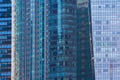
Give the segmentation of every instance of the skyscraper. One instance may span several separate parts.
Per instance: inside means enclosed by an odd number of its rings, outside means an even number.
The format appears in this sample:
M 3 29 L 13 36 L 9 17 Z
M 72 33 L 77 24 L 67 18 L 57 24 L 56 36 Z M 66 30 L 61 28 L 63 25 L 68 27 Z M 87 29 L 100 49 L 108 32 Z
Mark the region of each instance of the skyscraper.
M 12 0 L 12 19 L 13 17 L 12 24 L 12 33 L 13 31 L 12 38 L 12 79 L 15 80 L 43 80 L 44 76 L 44 57 L 44 0 Z
M 12 48 L 12 79 L 15 80 L 76 80 L 77 78 L 77 67 L 76 63 L 77 55 L 77 36 L 76 9 L 76 0 L 18 0 L 12 0 L 12 15 L 13 18 L 12 23 L 12 33 L 13 31 L 12 38 L 12 43 L 13 41 Z
M 45 26 L 45 41 L 45 62 L 46 68 L 45 75 L 44 75 L 46 79 L 44 80 L 76 80 L 77 78 L 77 67 L 76 63 L 77 55 L 77 47 L 76 49 L 77 43 L 77 30 L 76 10 L 77 6 L 76 4 L 76 0 L 45 0 Z
M 94 60 L 95 76 L 95 80 L 120 80 L 120 1 L 118 0 L 90 0 L 91 11 L 92 31 L 93 42 Z
M 13 17 L 12 24 L 12 44 L 12 79 L 15 80 L 89 80 L 94 80 L 94 76 L 96 80 L 120 80 L 120 52 L 119 54 L 120 48 L 119 44 L 120 42 L 120 16 L 120 0 L 78 0 L 79 5 L 78 6 L 78 10 L 76 0 L 18 0 L 12 0 L 12 10 L 13 14 L 12 19 Z M 9 44 L 10 40 L 9 41 L 11 32 L 7 30 L 10 29 L 10 16 L 9 12 L 10 10 L 10 2 L 8 5 L 9 0 L 0 0 L 0 20 L 3 22 L 0 22 L 1 30 L 0 34 L 1 42 L 0 50 L 1 64 L 1 71 L 0 75 L 2 80 L 5 76 L 9 77 L 10 72 L 5 72 L 11 69 L 2 66 L 10 66 L 10 50 L 11 46 L 7 44 Z M 4 16 L 6 18 L 3 19 L 3 13 L 7 14 Z M 76 15 L 76 10 L 78 11 Z
M 77 80 L 94 80 L 94 66 L 92 58 L 93 56 L 93 52 L 92 39 L 91 32 L 90 17 L 90 12 L 89 1 L 87 0 L 78 0 L 77 5 L 77 25 L 78 23 L 77 28 L 78 32 L 77 39 L 78 40 L 77 43 Z
M 11 80 L 11 0 L 0 0 L 0 80 Z

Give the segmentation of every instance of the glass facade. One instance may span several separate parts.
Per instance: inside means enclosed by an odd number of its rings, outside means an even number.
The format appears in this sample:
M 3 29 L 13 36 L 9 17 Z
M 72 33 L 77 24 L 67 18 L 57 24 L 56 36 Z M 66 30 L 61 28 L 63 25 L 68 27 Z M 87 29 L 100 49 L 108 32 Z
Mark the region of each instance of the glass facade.
M 92 39 L 91 32 L 91 25 L 89 24 L 90 20 L 90 16 L 89 13 L 90 15 L 89 1 L 87 0 L 83 0 L 85 1 L 78 0 L 77 7 L 77 31 L 78 29 L 77 40 L 78 40 L 77 43 L 77 80 L 95 80 L 94 77 L 95 77 L 94 74 L 94 65 L 92 60 L 93 54 L 92 43 L 91 39 L 92 41 L 91 37 Z
M 13 21 L 12 28 L 13 26 L 12 31 L 13 32 L 12 37 L 12 43 L 13 41 L 12 48 L 12 63 L 13 61 L 12 68 L 13 66 L 12 73 L 12 79 L 15 80 L 76 80 L 77 78 L 77 27 L 77 16 L 76 14 L 77 4 L 76 0 L 23 0 L 17 1 L 19 0 L 13 0 L 12 3 L 12 13 Z
M 11 0 L 0 0 L 0 80 L 11 80 Z
M 120 80 L 120 53 L 119 55 L 120 47 L 119 45 L 120 41 L 120 21 L 119 23 L 120 17 L 120 0 L 19 0 L 12 0 L 12 58 L 12 80 L 89 80 Z M 11 28 L 11 5 L 10 0 L 0 0 L 0 46 L 0 80 L 10 80 L 11 72 L 10 74 L 11 68 Z M 77 1 L 79 3 L 77 7 L 77 5 Z
M 77 42 L 76 33 L 77 35 L 76 15 L 76 0 L 46 0 L 45 3 L 45 39 L 46 37 L 45 44 L 45 61 L 46 67 L 45 80 L 76 80 L 77 78 L 77 72 L 76 68 L 77 68 L 76 62 L 77 48 L 76 49 Z
M 120 80 L 120 52 L 119 54 L 120 48 L 120 16 L 120 1 L 118 0 L 90 0 L 91 8 L 91 12 L 92 28 L 93 43 L 94 53 L 94 59 L 95 75 L 95 80 Z
M 44 18 L 44 0 L 12 0 L 12 16 L 13 18 L 12 23 L 13 21 L 12 27 L 13 25 L 12 32 L 13 32 L 12 37 L 12 43 L 13 41 L 12 50 L 12 69 L 12 79 L 15 80 L 43 80 L 44 76 L 44 53 Z

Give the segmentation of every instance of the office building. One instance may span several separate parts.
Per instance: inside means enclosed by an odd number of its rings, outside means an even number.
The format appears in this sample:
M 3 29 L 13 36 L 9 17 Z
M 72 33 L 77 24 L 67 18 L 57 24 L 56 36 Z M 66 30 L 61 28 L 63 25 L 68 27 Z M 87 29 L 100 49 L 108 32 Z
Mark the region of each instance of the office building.
M 13 17 L 12 24 L 12 33 L 13 31 L 12 38 L 12 80 L 43 80 L 44 76 L 44 42 L 44 8 L 44 0 L 12 0 L 12 19 Z
M 0 80 L 11 80 L 11 0 L 0 0 Z
M 85 2 L 88 0 L 78 0 L 78 10 L 77 8 L 77 4 L 76 0 L 18 0 L 12 0 L 12 10 L 13 14 L 12 27 L 12 44 L 12 79 L 15 80 L 75 80 L 79 79 L 84 80 L 119 80 L 120 78 L 120 70 L 119 72 L 120 66 L 120 53 L 119 55 L 120 47 L 119 45 L 120 41 L 120 31 L 119 27 L 120 23 L 119 11 L 120 7 L 120 0 L 89 0 L 89 2 Z M 0 39 L 1 38 L 5 40 L 0 42 L 2 46 L 0 47 L 1 53 L 1 66 L 8 66 L 11 64 L 2 64 L 4 63 L 10 63 L 10 50 L 11 46 L 5 43 L 9 43 L 10 36 L 11 32 L 7 30 L 11 27 L 7 25 L 10 24 L 10 18 L 3 18 L 2 19 L 4 11 L 6 14 L 4 17 L 10 17 L 10 14 L 6 13 L 8 11 L 10 11 L 10 2 L 8 5 L 9 0 L 3 0 L 7 3 L 0 1 L 0 16 L 0 20 L 3 21 L 0 25 L 5 27 L 1 27 Z M 9 72 L 5 73 L 8 68 L 2 67 L 4 68 L 0 68 L 2 73 L 0 75 L 2 79 L 4 77 L 11 74 Z M 3 34 L 8 36 L 4 38 Z M 4 30 L 6 32 L 3 32 L 3 28 Z M 6 58 L 2 58 L 3 56 Z M 3 8 L 1 7 L 6 6 Z
M 90 0 L 91 12 L 91 16 L 92 30 L 93 44 L 94 60 L 95 76 L 95 80 L 120 80 L 120 48 L 120 1 L 118 0 Z
M 94 64 L 92 59 L 93 55 L 92 41 L 91 28 L 92 30 L 90 23 L 90 12 L 89 1 L 87 0 L 78 0 L 77 5 L 77 25 L 78 29 L 77 27 L 78 32 L 77 39 L 78 40 L 77 43 L 77 80 L 95 80 L 94 77 L 95 77 L 94 74 Z
M 76 63 L 77 55 L 77 47 L 76 49 L 77 43 L 77 30 L 76 9 L 77 7 L 76 2 L 77 4 L 76 0 L 45 0 L 45 30 L 45 64 L 46 64 L 45 75 L 46 80 L 76 80 L 77 78 L 77 67 Z
M 92 66 L 93 75 L 95 76 L 95 80 L 118 80 L 120 79 L 119 68 L 120 70 L 119 53 L 119 41 L 120 37 L 119 32 L 120 32 L 119 27 L 119 11 L 120 1 L 116 0 L 89 0 L 89 4 L 88 2 L 89 8 L 88 14 L 87 12 L 87 8 L 86 10 L 82 8 L 79 13 L 79 9 L 78 11 L 78 15 L 83 13 L 85 15 L 80 16 L 80 19 L 82 20 L 78 20 L 80 24 L 78 24 L 83 26 L 83 23 L 85 26 L 88 21 L 90 23 L 88 23 L 91 28 L 91 31 L 89 28 L 89 34 L 93 34 L 92 35 L 88 37 L 93 37 L 89 39 L 92 40 L 90 48 L 93 48 L 93 51 L 90 49 L 93 53 L 90 54 L 93 54 L 91 57 L 92 61 L 93 60 L 91 64 L 93 67 Z M 81 37 L 83 36 L 87 37 L 89 35 L 83 35 L 84 33 L 84 29 L 82 28 L 80 26 L 80 32 Z M 80 0 L 77 1 L 80 3 L 81 7 L 85 6 L 83 5 L 84 1 Z M 82 41 L 84 42 L 80 41 L 83 43 L 78 42 L 79 45 L 85 43 L 87 43 L 87 41 L 84 41 L 85 39 Z M 81 55 L 77 55 L 81 57 L 86 55 L 82 55 L 83 52 L 79 51 L 77 52 L 81 52 Z M 82 49 L 83 45 L 78 47 L 80 50 Z M 81 73 L 81 78 L 82 76 L 83 78 L 82 74 L 86 75 L 84 74 L 86 73 Z M 88 15 L 88 17 L 84 16 L 86 15 L 86 12 Z M 83 63 L 80 66 L 83 67 Z M 88 71 L 88 68 L 86 68 L 86 71 Z M 89 21 L 86 20 L 89 18 Z M 86 62 L 84 61 L 80 60 L 82 61 L 81 62 Z M 87 63 L 90 61 L 86 61 Z M 77 69 L 79 70 L 80 67 Z M 85 29 L 86 31 L 87 29 L 87 28 Z M 89 55 L 89 57 L 88 60 L 90 57 Z M 88 46 L 87 48 L 89 48 Z M 88 63 L 87 65 L 89 65 Z M 94 67 L 93 65 L 94 63 Z M 80 75 L 79 73 L 78 75 Z M 80 47 L 82 48 L 79 48 Z
M 16 0 L 12 0 L 12 18 L 13 16 L 12 25 L 12 33 L 13 31 L 12 38 L 12 69 L 12 79 L 15 80 L 76 80 L 77 78 L 77 67 L 76 63 L 77 55 L 77 32 L 76 7 L 76 0 L 22 0 L 18 1 Z

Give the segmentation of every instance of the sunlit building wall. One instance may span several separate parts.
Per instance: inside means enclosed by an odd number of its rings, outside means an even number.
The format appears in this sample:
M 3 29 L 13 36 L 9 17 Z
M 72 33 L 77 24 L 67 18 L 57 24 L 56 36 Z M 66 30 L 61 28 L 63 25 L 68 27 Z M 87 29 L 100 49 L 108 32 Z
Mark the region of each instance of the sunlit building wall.
M 90 0 L 91 8 L 91 17 L 92 29 L 93 43 L 94 59 L 95 76 L 95 80 L 120 80 L 120 1 L 118 0 Z

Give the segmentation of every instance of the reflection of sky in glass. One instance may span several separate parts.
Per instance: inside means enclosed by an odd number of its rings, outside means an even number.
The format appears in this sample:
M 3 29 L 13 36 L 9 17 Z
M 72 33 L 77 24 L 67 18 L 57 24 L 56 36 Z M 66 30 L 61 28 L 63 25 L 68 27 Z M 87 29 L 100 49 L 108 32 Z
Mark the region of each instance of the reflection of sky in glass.
M 95 62 L 95 72 L 96 80 L 120 80 L 120 0 L 91 0 L 91 7 L 92 19 L 92 23 L 93 39 L 94 52 Z

